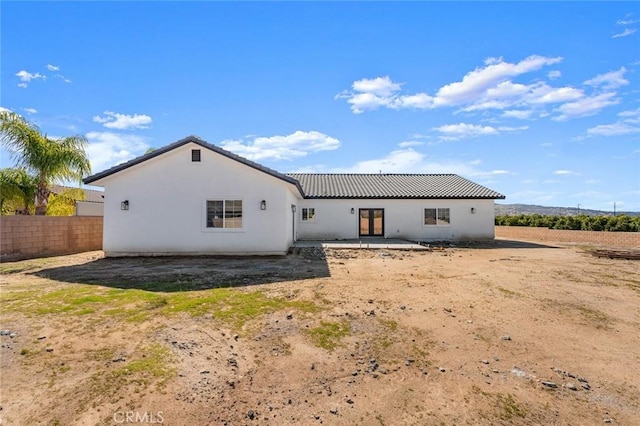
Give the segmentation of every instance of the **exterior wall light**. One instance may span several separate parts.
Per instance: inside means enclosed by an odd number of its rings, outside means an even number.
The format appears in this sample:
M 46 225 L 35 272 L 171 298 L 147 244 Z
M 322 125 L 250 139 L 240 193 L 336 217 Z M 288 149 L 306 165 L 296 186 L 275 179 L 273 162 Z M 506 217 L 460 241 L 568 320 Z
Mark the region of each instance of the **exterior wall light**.
M 121 202 L 121 210 L 129 210 L 129 200 L 126 200 Z
M 266 201 L 264 200 L 263 199 L 260 203 L 260 209 L 262 210 L 266 210 L 267 206 L 266 208 Z
M 475 207 L 471 207 L 470 212 L 471 210 L 471 214 L 475 214 L 476 212 L 476 211 Z
M 350 214 L 355 214 L 355 209 L 352 207 L 350 211 L 352 213 Z

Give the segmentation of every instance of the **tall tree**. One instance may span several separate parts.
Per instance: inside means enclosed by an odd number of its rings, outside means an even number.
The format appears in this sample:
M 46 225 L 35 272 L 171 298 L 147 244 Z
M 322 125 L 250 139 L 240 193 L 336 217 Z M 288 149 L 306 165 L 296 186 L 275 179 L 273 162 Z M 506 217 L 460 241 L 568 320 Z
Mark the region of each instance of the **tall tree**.
M 23 168 L 30 172 L 37 178 L 36 205 L 35 211 L 38 216 L 46 214 L 47 206 L 50 193 L 50 185 L 56 181 L 71 180 L 80 180 L 86 175 L 90 173 L 90 164 L 85 151 L 87 140 L 84 136 L 80 135 L 51 139 L 41 132 L 38 127 L 27 121 L 21 116 L 12 112 L 4 111 L 0 113 L 0 134 L 2 143 L 15 160 L 18 167 Z
M 35 177 L 28 174 L 24 169 L 10 168 L 0 169 L 0 214 L 12 214 L 19 210 L 23 214 L 31 214 L 34 210 L 35 196 L 37 189 L 37 181 Z

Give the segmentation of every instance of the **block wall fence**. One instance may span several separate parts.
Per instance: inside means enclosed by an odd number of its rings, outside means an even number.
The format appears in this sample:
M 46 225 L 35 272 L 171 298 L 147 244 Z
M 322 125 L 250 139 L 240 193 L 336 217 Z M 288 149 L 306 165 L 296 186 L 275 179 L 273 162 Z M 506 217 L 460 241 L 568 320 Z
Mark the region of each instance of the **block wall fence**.
M 103 217 L 81 217 L 77 216 L 63 217 L 39 216 L 0 216 L 0 256 L 2 261 L 9 261 L 77 253 L 88 251 L 102 250 L 103 224 Z M 520 240 L 598 245 L 602 246 L 640 249 L 640 233 L 626 232 L 611 232 L 556 230 L 544 228 L 524 227 L 495 226 L 495 237 Z
M 632 248 L 640 249 L 640 232 L 615 232 L 593 231 L 567 230 L 559 230 L 537 227 L 495 226 L 495 236 L 499 238 L 534 241 L 555 242 L 583 244 L 589 244 L 609 247 Z
M 102 250 L 103 224 L 103 217 L 88 217 L 68 216 L 64 217 L 44 216 L 17 216 L 0 216 L 0 256 L 2 261 L 9 261 L 78 253 L 87 251 Z

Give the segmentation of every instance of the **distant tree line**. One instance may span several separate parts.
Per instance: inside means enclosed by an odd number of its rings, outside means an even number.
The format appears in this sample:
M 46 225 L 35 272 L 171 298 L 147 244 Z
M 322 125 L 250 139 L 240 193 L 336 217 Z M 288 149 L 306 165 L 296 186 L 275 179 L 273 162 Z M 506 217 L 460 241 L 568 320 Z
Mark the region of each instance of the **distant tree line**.
M 626 232 L 640 232 L 640 216 L 630 216 L 626 215 L 610 216 L 598 216 L 580 215 L 568 216 L 529 214 L 529 215 L 522 214 L 518 215 L 499 215 L 495 217 L 495 224 L 498 226 L 512 226 L 543 227 L 551 229 L 570 230 L 601 231 Z

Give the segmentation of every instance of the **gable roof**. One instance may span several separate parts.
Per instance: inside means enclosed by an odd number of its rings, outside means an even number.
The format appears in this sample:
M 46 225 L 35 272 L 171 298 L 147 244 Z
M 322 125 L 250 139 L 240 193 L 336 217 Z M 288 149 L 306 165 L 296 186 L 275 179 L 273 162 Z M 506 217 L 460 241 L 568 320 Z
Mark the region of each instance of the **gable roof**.
M 288 175 L 300 182 L 305 194 L 305 198 L 318 199 L 327 198 L 339 199 L 371 198 L 392 199 L 504 199 L 506 196 L 454 174 L 311 174 L 293 173 Z
M 60 194 L 66 191 L 74 189 L 79 189 L 83 192 L 85 196 L 85 200 L 81 200 L 83 201 L 97 203 L 104 203 L 104 191 L 93 190 L 84 188 L 77 188 L 60 185 L 52 185 L 50 188 L 51 192 L 55 194 Z
M 304 193 L 298 181 L 293 178 L 240 156 L 209 143 L 197 137 L 192 135 L 161 148 L 152 151 L 146 154 L 87 177 L 83 181 L 86 185 L 109 176 L 158 156 L 189 143 L 193 143 L 217 153 L 235 161 L 282 180 L 295 186 L 303 197 Z

